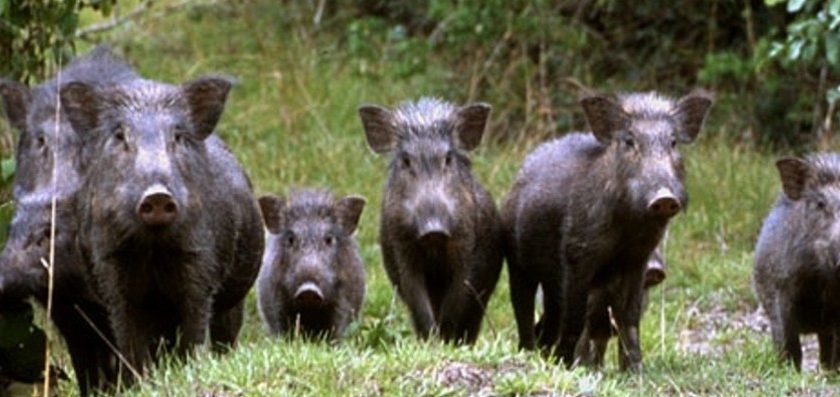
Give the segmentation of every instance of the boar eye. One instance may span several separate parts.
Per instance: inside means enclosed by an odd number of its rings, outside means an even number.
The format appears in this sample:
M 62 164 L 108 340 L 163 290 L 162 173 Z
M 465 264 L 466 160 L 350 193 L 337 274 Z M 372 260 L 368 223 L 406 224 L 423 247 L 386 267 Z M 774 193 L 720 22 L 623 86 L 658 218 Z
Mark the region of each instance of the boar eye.
M 43 148 L 46 144 L 46 140 L 44 136 L 43 135 L 39 135 L 36 140 L 36 144 L 38 148 Z
M 290 233 L 288 233 L 286 237 L 286 241 L 285 241 L 288 246 L 290 246 L 294 245 L 296 239 L 295 238 L 294 234 Z
M 623 142 L 627 148 L 632 148 L 635 146 L 635 142 L 633 138 L 633 137 L 628 135 L 623 138 Z
M 41 247 L 49 246 L 48 245 L 50 241 L 50 229 L 49 228 L 45 229 L 44 229 L 40 236 L 38 238 L 36 242 L 36 246 Z
M 447 153 L 445 157 L 444 163 L 447 167 L 451 166 L 454 160 L 454 157 L 452 153 Z
M 826 208 L 826 204 L 824 200 L 822 199 L 817 199 L 817 200 L 815 204 L 817 209 L 820 210 L 825 210 Z
M 174 132 L 174 136 L 175 142 L 179 144 L 183 142 L 183 140 L 186 129 L 183 124 L 177 124 L 175 127 Z
M 332 246 L 335 240 L 333 236 L 326 236 L 324 240 L 325 244 L 328 246 Z
M 112 133 L 114 138 L 119 141 L 124 142 L 126 138 L 125 135 L 124 129 L 122 124 L 117 124 L 113 129 Z
M 676 148 L 677 144 L 677 140 L 674 138 L 672 138 L 670 144 L 671 148 Z
M 403 168 L 407 169 L 411 167 L 411 161 L 409 157 L 404 155 L 404 156 L 401 157 L 401 163 Z

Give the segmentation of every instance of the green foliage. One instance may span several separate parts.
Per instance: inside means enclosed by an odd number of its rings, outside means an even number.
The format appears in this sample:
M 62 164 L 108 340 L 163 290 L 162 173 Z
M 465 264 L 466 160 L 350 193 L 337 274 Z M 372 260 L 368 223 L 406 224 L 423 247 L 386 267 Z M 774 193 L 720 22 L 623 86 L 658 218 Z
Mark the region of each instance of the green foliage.
M 494 137 L 503 139 L 551 136 L 566 130 L 585 128 L 585 122 L 577 116 L 575 99 L 581 94 L 580 86 L 603 91 L 659 89 L 678 95 L 701 83 L 717 91 L 719 101 L 735 107 L 738 117 L 729 117 L 731 137 L 782 148 L 813 148 L 832 127 L 823 121 L 832 114 L 834 98 L 840 97 L 836 67 L 840 52 L 840 1 L 796 0 L 786 1 L 690 2 L 674 8 L 670 1 L 622 2 L 613 1 L 575 2 L 558 0 L 508 1 L 402 1 L 354 0 L 355 12 L 344 14 L 350 27 L 351 55 L 361 42 L 366 55 L 357 59 L 361 69 L 375 74 L 382 69 L 370 67 L 377 49 L 385 48 L 381 55 L 391 58 L 389 65 L 405 77 L 428 73 L 428 57 L 440 57 L 449 67 L 450 96 L 494 102 Z M 786 7 L 772 7 L 785 2 Z
M 821 1 L 815 0 L 789 0 L 785 1 L 765 0 L 768 5 L 774 6 L 786 3 L 785 11 L 794 17 L 785 28 L 783 36 L 773 41 L 767 52 L 768 57 L 777 61 L 786 72 L 802 73 L 816 82 L 811 84 L 809 88 L 816 92 L 816 97 L 810 103 L 811 107 L 816 108 L 813 112 L 813 127 L 818 138 L 828 131 L 830 124 L 823 121 L 836 118 L 835 111 L 835 103 L 840 94 L 840 39 L 840 1 L 836 0 Z
M 85 8 L 92 8 L 108 15 L 117 0 L 0 0 L 0 57 L 5 60 L 0 66 L 0 75 L 13 78 L 24 82 L 35 82 L 43 80 L 56 70 L 54 66 L 65 63 L 74 50 L 74 40 L 81 10 Z
M 775 42 L 771 49 L 770 56 L 781 60 L 786 66 L 798 62 L 812 63 L 817 62 L 825 62 L 832 66 L 840 66 L 840 1 L 836 0 L 823 1 L 813 0 L 788 0 L 786 11 L 796 15 L 796 19 L 787 26 L 786 31 L 787 35 L 783 41 Z
M 66 64 L 75 51 L 75 35 L 79 22 L 79 13 L 86 8 L 97 10 L 104 15 L 108 15 L 118 0 L 0 0 L 0 76 L 31 84 L 39 83 L 49 78 L 62 65 Z M 1 142 L 0 147 L 0 201 L 7 201 L 14 171 L 14 163 L 11 144 L 14 140 L 8 126 L 0 125 Z
M 41 377 L 45 364 L 47 339 L 45 333 L 35 326 L 33 310 L 29 304 L 24 303 L 6 304 L 0 314 L 0 340 L 0 374 L 14 376 L 17 381 L 37 382 Z

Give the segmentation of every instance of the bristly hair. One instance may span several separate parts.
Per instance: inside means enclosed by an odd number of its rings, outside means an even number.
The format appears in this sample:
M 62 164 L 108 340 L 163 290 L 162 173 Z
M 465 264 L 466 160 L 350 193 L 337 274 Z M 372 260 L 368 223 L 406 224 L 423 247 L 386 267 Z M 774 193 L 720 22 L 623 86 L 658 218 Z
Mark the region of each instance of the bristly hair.
M 327 218 L 333 215 L 333 209 L 335 205 L 335 198 L 329 190 L 318 188 L 294 188 L 289 195 L 289 200 L 286 210 L 288 215 L 286 219 L 315 218 Z
M 136 79 L 127 83 L 112 87 L 111 90 L 111 99 L 114 105 L 125 110 L 138 112 L 151 110 L 156 111 L 161 111 L 173 108 L 179 105 L 182 99 L 176 86 L 151 80 L 141 79 Z
M 819 186 L 837 183 L 840 182 L 840 154 L 834 153 L 820 153 L 807 156 L 806 161 L 810 163 L 815 174 L 816 182 Z
M 449 102 L 433 97 L 423 97 L 415 102 L 406 101 L 400 104 L 393 110 L 393 122 L 399 135 L 399 139 L 407 139 L 413 137 L 441 137 L 448 138 L 457 120 L 456 114 L 457 108 Z
M 110 47 L 106 45 L 99 45 L 88 53 L 75 59 L 60 71 L 60 81 L 61 85 L 76 81 L 85 82 L 89 84 L 100 85 L 114 84 L 120 81 L 126 81 L 140 77 L 127 62 L 114 54 Z M 35 94 L 40 96 L 39 101 L 43 106 L 49 106 L 51 111 L 54 111 L 54 107 L 57 102 L 55 97 L 59 90 L 59 78 L 56 77 L 35 88 Z
M 676 103 L 673 99 L 653 91 L 640 93 L 622 93 L 617 96 L 618 101 L 623 110 L 631 117 L 646 118 L 655 118 L 665 116 L 670 116 L 676 107 Z

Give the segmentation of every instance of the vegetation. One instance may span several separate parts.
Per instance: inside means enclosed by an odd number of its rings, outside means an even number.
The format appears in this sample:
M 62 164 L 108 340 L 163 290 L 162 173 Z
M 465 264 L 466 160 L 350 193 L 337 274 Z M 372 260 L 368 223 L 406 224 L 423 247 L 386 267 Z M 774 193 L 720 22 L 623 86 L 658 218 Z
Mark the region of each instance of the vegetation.
M 655 0 L 640 5 L 620 2 L 509 1 L 360 1 L 326 2 L 322 11 L 317 3 L 256 1 L 246 7 L 223 2 L 189 4 L 162 14 L 153 11 L 100 37 L 114 45 L 148 78 L 177 83 L 210 72 L 224 72 L 239 78 L 218 130 L 250 173 L 258 193 L 285 192 L 292 186 L 331 186 L 338 194 L 357 193 L 369 198 L 358 235 L 368 273 L 368 293 L 362 318 L 340 345 L 269 340 L 263 330 L 251 295 L 239 348 L 224 357 L 202 350 L 186 363 L 166 362 L 126 395 L 238 396 L 243 395 L 651 395 L 655 394 L 726 395 L 825 395 L 837 388 L 836 379 L 815 370 L 816 351 L 805 349 L 809 362 L 801 375 L 778 363 L 751 289 L 752 248 L 762 220 L 779 188 L 773 155 L 763 143 L 782 150 L 795 143 L 813 148 L 811 112 L 817 102 L 824 104 L 818 120 L 831 119 L 830 94 L 839 81 L 828 66 L 820 98 L 807 89 L 818 83 L 823 61 L 829 62 L 828 37 L 808 34 L 803 49 L 816 38 L 814 55 L 793 57 L 798 33 L 784 28 L 818 15 L 821 2 L 795 1 L 769 7 L 759 2 L 691 2 L 682 7 Z M 530 352 L 519 352 L 505 273 L 492 299 L 478 344 L 469 348 L 415 340 L 403 304 L 395 299 L 382 267 L 376 236 L 385 162 L 367 149 L 356 110 L 361 103 L 391 104 L 422 95 L 436 95 L 459 103 L 478 99 L 495 105 L 489 139 L 474 155 L 474 170 L 499 202 L 509 188 L 525 154 L 546 138 L 586 126 L 575 100 L 582 86 L 604 91 L 658 89 L 679 96 L 696 84 L 716 89 L 719 100 L 699 141 L 685 150 L 691 202 L 686 212 L 675 219 L 664 246 L 669 278 L 653 292 L 642 330 L 645 371 L 639 375 L 618 373 L 613 347 L 604 371 L 566 370 Z M 77 393 L 72 381 L 61 381 L 60 395 Z M 59 354 L 54 358 L 60 367 L 71 370 L 67 357 Z M 83 12 L 82 23 L 98 19 Z M 782 126 L 760 134 L 772 122 Z M 837 32 L 830 22 L 824 31 Z M 80 53 L 92 47 L 80 43 Z

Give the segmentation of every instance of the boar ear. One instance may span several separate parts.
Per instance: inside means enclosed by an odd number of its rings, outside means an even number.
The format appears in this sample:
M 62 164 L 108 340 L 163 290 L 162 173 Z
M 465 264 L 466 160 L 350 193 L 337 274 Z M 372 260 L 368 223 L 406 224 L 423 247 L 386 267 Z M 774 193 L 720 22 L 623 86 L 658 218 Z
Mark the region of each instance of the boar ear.
M 102 98 L 95 88 L 87 84 L 79 82 L 71 82 L 60 87 L 60 101 L 62 108 L 74 130 L 78 134 L 87 134 L 98 127 L 99 123 L 99 115 Z
M 358 223 L 366 202 L 364 198 L 360 196 L 349 196 L 342 199 L 336 204 L 336 208 L 338 220 L 343 230 L 350 236 L 357 229 Z
M 232 79 L 221 77 L 202 77 L 184 84 L 182 88 L 189 107 L 190 117 L 195 129 L 196 133 L 200 139 L 204 139 L 212 133 L 216 126 L 224 110 L 227 97 L 233 83 Z
M 12 127 L 22 132 L 26 130 L 26 122 L 28 109 L 31 99 L 31 94 L 29 89 L 26 85 L 10 80 L 4 79 L 0 79 L 0 99 L 2 99 L 3 110 L 5 111 L 5 115 Z
M 678 140 L 683 143 L 689 143 L 694 140 L 701 130 L 710 108 L 713 103 L 713 93 L 703 90 L 696 90 L 678 100 L 675 116 L 679 122 Z
M 779 172 L 783 190 L 785 195 L 792 200 L 797 200 L 801 197 L 807 183 L 811 176 L 811 167 L 807 162 L 801 159 L 793 157 L 787 157 L 777 160 L 776 165 Z
M 385 153 L 393 150 L 396 142 L 394 127 L 392 121 L 392 115 L 390 110 L 377 105 L 364 105 L 359 108 L 358 112 L 364 128 L 367 141 L 372 150 L 377 153 Z
M 459 148 L 469 151 L 478 146 L 481 141 L 491 110 L 491 105 L 484 103 L 478 103 L 465 106 L 457 111 L 456 137 Z
M 629 119 L 621 106 L 612 99 L 602 95 L 594 95 L 585 97 L 580 101 L 593 134 L 599 142 L 606 144 L 611 141 L 614 132 L 627 128 Z
M 266 228 L 272 233 L 279 234 L 282 221 L 282 213 L 285 206 L 285 199 L 275 195 L 266 195 L 259 198 L 259 204 Z

